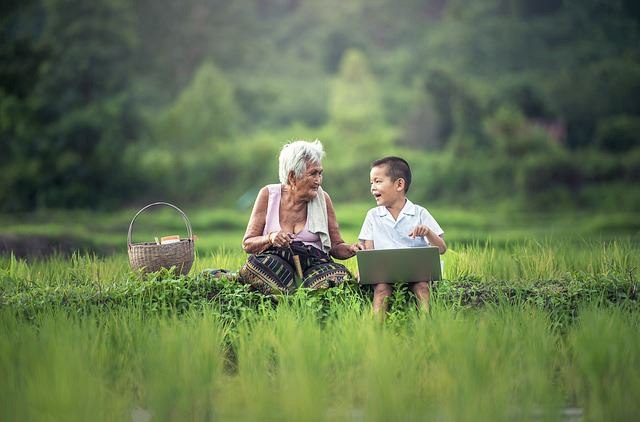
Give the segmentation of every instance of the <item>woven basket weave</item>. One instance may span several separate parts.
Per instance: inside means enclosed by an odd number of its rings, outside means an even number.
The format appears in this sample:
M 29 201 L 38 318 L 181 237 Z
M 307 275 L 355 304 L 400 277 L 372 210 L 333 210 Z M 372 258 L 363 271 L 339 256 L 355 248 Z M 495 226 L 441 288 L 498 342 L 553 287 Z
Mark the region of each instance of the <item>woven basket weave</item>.
M 141 270 L 146 273 L 158 271 L 163 268 L 168 268 L 175 267 L 176 273 L 186 275 L 191 269 L 194 259 L 194 242 L 191 224 L 184 212 L 174 205 L 164 202 L 157 202 L 148 205 L 143 208 L 135 215 L 130 224 L 128 232 L 128 254 L 131 267 L 135 270 Z M 151 207 L 159 205 L 163 205 L 171 207 L 178 211 L 181 215 L 187 227 L 188 235 L 187 239 L 182 239 L 178 242 L 159 245 L 155 243 L 148 242 L 138 243 L 132 243 L 132 231 L 133 225 L 136 219 L 142 212 Z

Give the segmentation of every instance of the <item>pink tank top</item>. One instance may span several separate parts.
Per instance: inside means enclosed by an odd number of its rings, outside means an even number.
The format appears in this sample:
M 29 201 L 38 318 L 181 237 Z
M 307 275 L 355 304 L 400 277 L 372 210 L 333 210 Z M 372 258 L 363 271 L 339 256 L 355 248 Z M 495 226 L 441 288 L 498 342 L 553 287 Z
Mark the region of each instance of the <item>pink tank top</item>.
M 275 231 L 280 231 L 281 229 L 279 218 L 279 211 L 281 199 L 281 194 L 282 184 L 272 184 L 267 186 L 269 194 L 265 225 L 263 232 L 263 236 Z M 294 241 L 300 241 L 307 245 L 310 245 L 322 251 L 323 249 L 320 237 L 318 234 L 310 232 L 308 229 L 308 218 L 304 227 L 300 232 L 295 235 Z

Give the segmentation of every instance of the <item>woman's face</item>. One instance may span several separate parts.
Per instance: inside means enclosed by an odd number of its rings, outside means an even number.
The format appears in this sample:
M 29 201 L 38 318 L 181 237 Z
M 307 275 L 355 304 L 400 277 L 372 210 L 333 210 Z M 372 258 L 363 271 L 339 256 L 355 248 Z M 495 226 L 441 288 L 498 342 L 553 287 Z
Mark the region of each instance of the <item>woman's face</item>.
M 323 168 L 321 163 L 307 161 L 307 166 L 306 170 L 300 178 L 293 181 L 292 185 L 295 189 L 297 195 L 306 199 L 311 200 L 317 196 L 318 190 L 322 183 L 323 177 Z

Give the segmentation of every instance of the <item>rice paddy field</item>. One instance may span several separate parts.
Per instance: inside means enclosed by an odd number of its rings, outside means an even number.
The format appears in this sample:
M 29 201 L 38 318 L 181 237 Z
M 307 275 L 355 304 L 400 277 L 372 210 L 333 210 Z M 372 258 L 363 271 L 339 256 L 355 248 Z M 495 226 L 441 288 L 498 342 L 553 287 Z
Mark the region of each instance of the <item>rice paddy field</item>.
M 430 209 L 446 231 L 449 250 L 443 257 L 445 278 L 434 285 L 430 314 L 421 313 L 404 285 L 396 286 L 384 324 L 371 316 L 371 294 L 353 283 L 320 292 L 300 291 L 290 296 L 265 297 L 229 280 L 212 278 L 201 272 L 206 268 L 239 269 L 246 257 L 239 246 L 248 213 L 226 210 L 189 212 L 198 241 L 198 256 L 189 276 L 177 276 L 169 271 L 143 276 L 129 270 L 125 241 L 131 211 L 104 215 L 88 213 L 2 217 L 4 238 L 72 239 L 78 247 L 48 255 L 23 255 L 5 251 L 0 258 L 0 414 L 1 420 L 356 420 L 635 420 L 640 410 L 640 309 L 638 305 L 638 278 L 640 274 L 640 231 L 637 214 L 623 213 L 604 216 L 584 214 L 541 215 L 479 212 L 438 208 Z M 162 211 L 135 233 L 142 240 L 180 230 L 180 219 Z M 354 242 L 367 205 L 356 204 L 337 209 L 345 241 Z M 355 259 L 343 263 L 356 271 Z

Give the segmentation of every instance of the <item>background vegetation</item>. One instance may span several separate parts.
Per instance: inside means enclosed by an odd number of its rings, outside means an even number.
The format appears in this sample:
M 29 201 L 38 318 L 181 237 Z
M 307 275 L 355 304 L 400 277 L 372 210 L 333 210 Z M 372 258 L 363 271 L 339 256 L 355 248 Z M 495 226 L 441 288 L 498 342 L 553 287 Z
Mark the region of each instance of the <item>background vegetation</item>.
M 640 271 L 640 7 L 633 0 L 92 0 L 6 0 L 0 3 L 0 354 L 0 420 L 263 420 L 411 420 L 426 419 L 467 420 L 630 420 L 639 413 L 640 361 L 638 286 Z M 370 199 L 367 185 L 369 161 L 387 154 L 406 156 L 415 172 L 410 198 L 427 206 L 448 234 L 443 280 L 434 284 L 431 315 L 420 314 L 405 286 L 395 288 L 385 325 L 371 318 L 371 293 L 354 284 L 317 292 L 299 291 L 289 297 L 265 297 L 227 279 L 212 279 L 201 272 L 206 268 L 238 269 L 247 257 L 239 246 L 258 187 L 276 181 L 277 152 L 286 140 L 320 138 L 327 149 L 324 185 L 333 197 L 344 238 L 354 243 Z M 175 277 L 169 270 L 143 277 L 129 269 L 125 254 L 127 225 L 139 206 L 158 199 L 178 204 L 190 216 L 197 239 L 197 258 L 190 276 Z M 133 241 L 185 231 L 179 215 L 168 209 L 137 219 Z M 343 263 L 356 271 L 355 258 Z
M 414 200 L 462 204 L 508 202 L 529 209 L 567 208 L 638 209 L 640 161 L 640 8 L 631 0 L 565 0 L 404 0 L 400 1 L 220 0 L 99 0 L 86 3 L 68 0 L 3 1 L 0 27 L 0 209 L 11 212 L 47 208 L 110 208 L 162 198 L 171 202 L 233 206 L 245 206 L 258 186 L 276 180 L 276 153 L 285 141 L 297 138 L 320 138 L 328 150 L 325 185 L 336 199 L 366 199 L 368 161 L 391 152 L 409 157 L 415 173 Z

